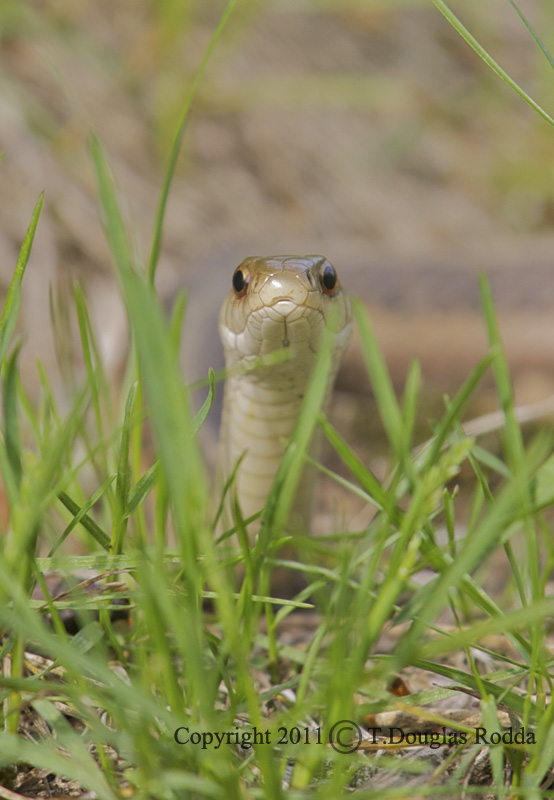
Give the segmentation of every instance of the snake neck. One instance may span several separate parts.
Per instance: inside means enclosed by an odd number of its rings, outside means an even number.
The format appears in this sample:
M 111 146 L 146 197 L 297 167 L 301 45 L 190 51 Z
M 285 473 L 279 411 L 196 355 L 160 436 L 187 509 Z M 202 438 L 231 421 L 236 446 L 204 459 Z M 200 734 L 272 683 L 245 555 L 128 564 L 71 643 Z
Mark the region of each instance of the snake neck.
M 307 380 L 303 374 L 277 385 L 262 382 L 254 375 L 233 377 L 226 382 L 220 439 L 219 470 L 221 476 L 229 476 L 241 456 L 243 457 L 236 474 L 235 488 L 243 517 L 247 518 L 263 508 L 285 452 L 286 444 L 292 434 L 306 388 Z M 292 514 L 296 519 L 297 526 L 307 526 L 311 505 L 311 482 L 305 474 L 300 484 Z M 224 524 L 227 528 L 232 524 L 230 506 L 226 510 Z M 259 521 L 248 526 L 250 536 L 256 533 L 260 525 Z

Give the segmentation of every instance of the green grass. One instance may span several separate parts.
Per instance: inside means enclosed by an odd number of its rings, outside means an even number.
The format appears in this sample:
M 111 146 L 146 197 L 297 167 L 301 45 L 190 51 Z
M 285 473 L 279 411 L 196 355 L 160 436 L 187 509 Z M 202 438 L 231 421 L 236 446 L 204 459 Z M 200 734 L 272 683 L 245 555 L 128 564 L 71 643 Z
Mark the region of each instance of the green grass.
M 72 780 L 103 799 L 132 795 L 143 798 L 341 797 L 364 770 L 408 772 L 414 764 L 372 751 L 341 755 L 325 744 L 335 723 L 400 707 L 415 708 L 465 692 L 479 699 L 483 723 L 489 731 L 500 730 L 499 707 L 536 736 L 536 743 L 518 748 L 499 745 L 490 750 L 496 797 L 551 797 L 540 788 L 554 761 L 554 708 L 550 701 L 554 663 L 549 648 L 554 599 L 545 592 L 552 569 L 553 437 L 545 432 L 527 442 L 515 418 L 510 379 L 489 288 L 482 278 L 483 323 L 488 332 L 490 352 L 450 400 L 425 449 L 415 451 L 414 430 L 422 379 L 416 364 L 409 373 L 402 400 L 398 401 L 364 307 L 355 302 L 355 315 L 367 370 L 390 446 L 390 470 L 386 482 L 373 475 L 320 411 L 329 367 L 329 351 L 324 346 L 291 443 L 272 491 L 258 545 L 242 553 L 246 577 L 242 586 L 233 585 L 228 538 L 216 542 L 208 476 L 195 436 L 213 397 L 214 377 L 206 407 L 194 418 L 178 366 L 178 345 L 184 306 L 182 298 L 168 321 L 153 288 L 165 207 L 195 85 L 186 100 L 160 196 L 149 264 L 143 272 L 133 261 L 105 154 L 96 138 L 90 144 L 106 232 L 127 310 L 132 339 L 123 392 L 113 391 L 101 360 L 80 289 L 74 295 L 86 375 L 67 412 L 57 408 L 47 374 L 41 370 L 43 393 L 35 407 L 26 394 L 18 373 L 19 344 L 14 336 L 25 268 L 42 206 L 37 202 L 0 320 L 2 403 L 0 466 L 9 519 L 0 541 L 0 619 L 4 668 L 1 678 L 0 785 L 14 780 L 13 765 L 23 774 L 36 767 Z M 268 602 L 271 571 L 284 563 L 275 557 L 275 543 L 286 536 L 286 518 L 314 428 L 319 427 L 343 463 L 346 476 L 335 478 L 375 510 L 370 523 L 359 531 L 301 543 L 310 586 L 292 603 Z M 493 370 L 499 402 L 506 417 L 499 456 L 462 435 L 460 422 L 468 401 L 488 369 Z M 93 569 L 105 577 L 105 592 L 94 598 L 75 589 L 57 600 L 47 592 L 44 572 L 70 576 L 80 569 Z M 306 648 L 287 647 L 279 638 L 279 623 L 297 606 L 316 605 L 318 625 Z M 470 760 L 480 749 L 467 725 L 450 721 L 443 724 L 471 735 L 466 749 L 450 758 L 453 771 L 444 786 L 431 782 L 416 793 L 457 796 Z M 388 691 L 391 677 L 410 665 L 447 678 L 451 684 L 398 698 Z M 265 741 L 252 748 L 226 743 L 218 747 L 176 743 L 186 728 L 201 735 L 264 732 Z M 486 573 L 499 549 L 505 551 L 511 570 L 501 599 L 484 590 Z M 475 475 L 469 518 L 454 484 L 462 467 Z M 376 644 L 390 622 L 403 624 L 391 652 L 379 656 Z M 129 599 L 133 624 L 116 625 L 109 616 L 121 594 Z M 413 796 L 414 789 L 374 790 L 370 780 L 357 794 L 364 798 Z M 73 638 L 65 632 L 59 611 L 77 608 L 82 628 Z M 475 662 L 479 649 L 495 659 L 486 674 Z M 154 435 L 155 463 L 147 461 L 145 427 Z M 282 730 L 299 731 L 301 740 L 279 744 Z M 513 766 L 511 785 L 503 788 L 504 757 Z M 231 1 L 208 49 L 207 59 L 233 6 Z M 450 657 L 465 653 L 468 671 L 452 665 Z M 425 567 L 434 575 L 423 587 L 414 578 Z M 44 588 L 45 602 L 29 597 L 36 582 Z M 510 655 L 493 647 L 499 640 L 511 643 Z M 463 539 L 454 536 L 462 518 L 467 525 Z M 242 522 L 237 514 L 238 537 L 245 540 Z M 447 610 L 456 624 L 443 623 Z M 28 654 L 43 653 L 40 663 Z
M 548 123 L 554 126 L 554 119 L 508 74 L 492 56 L 478 41 L 464 25 L 443 0 L 432 0 L 433 3 L 460 35 L 489 67 L 504 82 L 522 99 Z M 538 36 L 531 25 L 513 0 L 508 0 L 522 20 L 535 40 L 539 48 L 550 64 L 554 69 L 554 61 L 544 44 Z

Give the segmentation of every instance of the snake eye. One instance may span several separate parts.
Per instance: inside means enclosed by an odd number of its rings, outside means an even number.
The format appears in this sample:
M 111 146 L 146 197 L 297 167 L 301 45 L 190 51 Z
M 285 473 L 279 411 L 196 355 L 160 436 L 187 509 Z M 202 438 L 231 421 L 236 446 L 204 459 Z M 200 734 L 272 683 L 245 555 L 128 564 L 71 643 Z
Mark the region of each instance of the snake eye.
M 244 297 L 247 291 L 250 279 L 250 275 L 247 269 L 240 265 L 234 272 L 232 280 L 232 284 L 237 298 Z
M 320 280 L 322 289 L 325 294 L 332 297 L 337 293 L 339 286 L 337 274 L 333 266 L 328 262 L 324 267 L 320 274 Z

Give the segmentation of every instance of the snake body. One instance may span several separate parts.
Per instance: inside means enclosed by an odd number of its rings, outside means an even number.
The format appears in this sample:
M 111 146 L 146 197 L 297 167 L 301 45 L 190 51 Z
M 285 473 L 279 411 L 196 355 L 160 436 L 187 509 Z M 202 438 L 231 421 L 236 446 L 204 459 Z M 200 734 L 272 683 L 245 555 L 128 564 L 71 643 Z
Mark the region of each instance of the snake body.
M 334 335 L 333 365 L 329 390 L 334 380 L 341 356 L 351 334 L 351 310 L 334 268 L 323 256 L 304 256 L 249 257 L 234 271 L 231 289 L 222 306 L 219 317 L 219 329 L 224 349 L 226 368 L 232 371 L 226 382 L 223 405 L 218 470 L 221 481 L 229 477 L 241 456 L 243 457 L 236 474 L 236 491 L 243 517 L 249 517 L 263 508 L 285 450 L 286 443 L 292 432 L 313 367 L 324 326 L 331 327 Z M 233 369 L 240 364 L 245 366 L 284 348 L 290 348 L 290 358 L 278 363 L 260 366 L 238 375 Z M 306 523 L 311 503 L 308 489 L 303 489 L 299 504 Z M 232 524 L 229 509 L 224 523 Z M 257 525 L 250 525 L 249 534 L 255 533 Z

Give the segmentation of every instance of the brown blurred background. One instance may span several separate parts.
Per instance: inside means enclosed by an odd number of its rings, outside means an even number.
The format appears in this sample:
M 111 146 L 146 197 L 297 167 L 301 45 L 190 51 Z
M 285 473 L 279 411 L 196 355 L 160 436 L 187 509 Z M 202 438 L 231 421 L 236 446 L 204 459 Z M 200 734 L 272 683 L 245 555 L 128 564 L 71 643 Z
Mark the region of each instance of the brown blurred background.
M 442 392 L 454 392 L 487 347 L 476 281 L 480 269 L 490 274 L 519 402 L 530 402 L 554 392 L 553 302 L 554 132 L 479 60 L 428 0 L 241 0 L 217 45 L 194 102 L 166 218 L 157 287 L 167 305 L 178 287 L 189 287 L 192 300 L 185 348 L 199 373 L 214 359 L 215 317 L 235 265 L 247 254 L 323 252 L 336 266 L 346 287 L 366 301 L 396 385 L 401 391 L 410 359 L 421 358 L 425 385 L 422 402 L 422 437 L 427 418 L 440 415 Z M 58 361 L 80 365 L 72 313 L 67 310 L 74 279 L 83 283 L 107 366 L 115 376 L 127 349 L 126 322 L 99 219 L 95 182 L 86 137 L 94 129 L 107 149 L 138 263 L 146 263 L 163 169 L 184 99 L 225 3 L 202 0 L 48 0 L 0 2 L 0 188 L 0 277 L 4 294 L 39 191 L 46 190 L 45 205 L 24 286 L 24 378 L 34 392 L 40 386 L 34 359 L 41 357 L 50 375 L 58 375 L 50 315 L 53 306 L 58 330 Z M 549 103 L 554 85 L 554 74 L 510 5 L 503 0 L 452 0 L 451 6 L 481 43 L 540 102 Z M 361 437 L 371 439 L 373 414 L 367 400 L 369 386 L 354 342 L 340 376 L 340 396 Z M 548 0 L 521 0 L 520 4 L 547 45 L 554 49 L 554 5 Z M 496 406 L 490 379 L 467 412 L 474 415 Z

